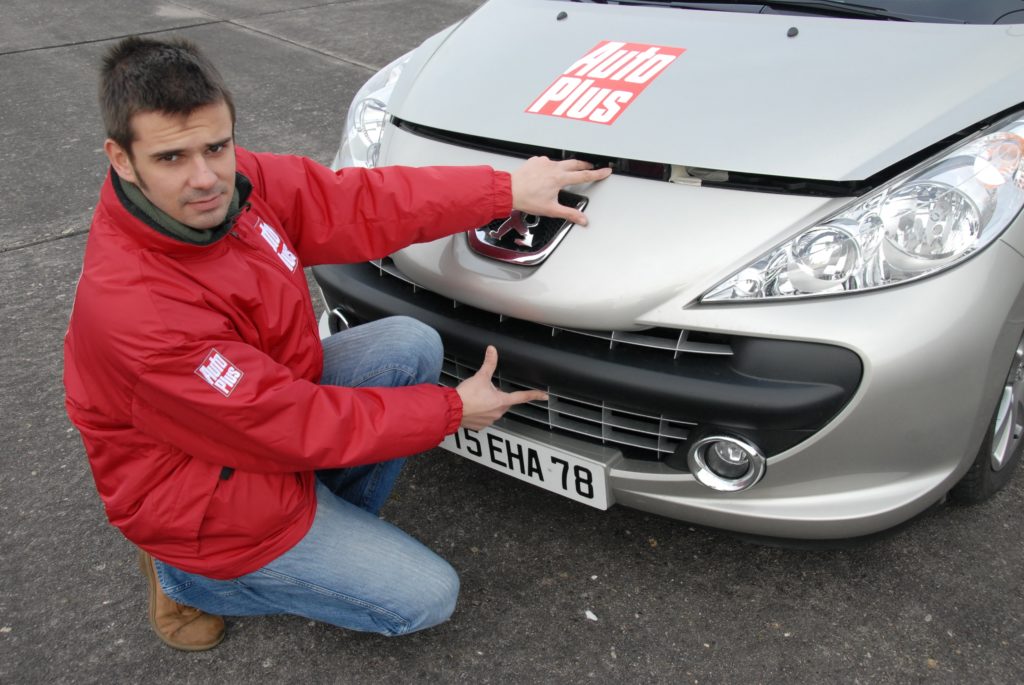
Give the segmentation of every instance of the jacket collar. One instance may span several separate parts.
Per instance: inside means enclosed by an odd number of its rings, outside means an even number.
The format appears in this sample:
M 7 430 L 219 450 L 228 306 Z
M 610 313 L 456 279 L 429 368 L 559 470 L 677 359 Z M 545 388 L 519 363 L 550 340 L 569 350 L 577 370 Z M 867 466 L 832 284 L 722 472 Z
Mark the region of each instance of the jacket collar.
M 208 242 L 201 244 L 190 242 L 166 229 L 131 201 L 125 193 L 120 178 L 111 167 L 101 191 L 100 208 L 110 216 L 117 232 L 142 249 L 151 249 L 181 255 L 201 255 L 206 250 L 219 243 L 230 231 L 241 214 L 249 208 L 248 200 L 253 188 L 248 178 L 237 171 L 235 177 L 235 188 L 239 198 L 239 211 L 228 215 L 223 224 L 213 229 L 214 237 Z

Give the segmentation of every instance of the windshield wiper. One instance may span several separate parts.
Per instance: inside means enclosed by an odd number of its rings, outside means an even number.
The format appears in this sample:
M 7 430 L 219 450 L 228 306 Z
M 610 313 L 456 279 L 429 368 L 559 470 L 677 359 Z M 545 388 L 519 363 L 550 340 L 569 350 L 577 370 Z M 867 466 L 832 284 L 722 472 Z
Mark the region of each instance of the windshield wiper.
M 819 11 L 823 14 L 848 16 L 898 21 L 940 23 L 966 23 L 961 20 L 933 16 L 891 11 L 887 9 L 844 2 L 837 0 L 767 0 L 764 5 L 771 8 L 785 9 L 790 8 L 811 11 Z
M 644 5 L 703 10 L 757 13 L 774 10 L 788 10 L 823 16 L 897 21 L 943 23 L 965 23 L 961 20 L 901 12 L 895 12 L 882 8 L 845 2 L 838 0 L 763 0 L 759 3 L 748 0 L 589 0 L 591 3 L 621 5 Z M 587 2 L 587 0 L 572 0 L 576 2 Z

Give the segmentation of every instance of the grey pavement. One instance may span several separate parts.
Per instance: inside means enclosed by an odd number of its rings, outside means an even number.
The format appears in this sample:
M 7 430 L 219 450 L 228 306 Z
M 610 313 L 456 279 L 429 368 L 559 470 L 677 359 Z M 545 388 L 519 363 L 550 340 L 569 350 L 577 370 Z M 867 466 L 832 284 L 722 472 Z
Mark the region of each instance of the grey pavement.
M 304 154 L 327 163 L 337 145 L 343 113 L 360 82 L 429 35 L 473 11 L 475 0 L 355 0 L 328 3 L 315 0 L 84 0 L 77 2 L 5 0 L 0 7 L 0 119 L 3 214 L 0 218 L 0 545 L 0 683 L 205 682 L 402 683 L 412 682 L 547 683 L 1018 683 L 1024 680 L 1024 475 L 986 504 L 971 508 L 937 507 L 893 535 L 850 549 L 809 551 L 750 545 L 731 536 L 617 507 L 603 513 L 591 510 L 437 451 L 413 459 L 384 515 L 447 557 L 463 578 L 460 604 L 450 623 L 396 640 L 346 631 L 292 617 L 229 619 L 229 638 L 215 650 L 198 654 L 175 653 L 154 638 L 145 619 L 144 583 L 130 545 L 106 522 L 79 439 L 62 410 L 61 345 L 94 201 L 105 169 L 95 91 L 97 59 L 115 38 L 136 32 L 194 38 L 213 56 L 236 93 L 239 141 L 250 148 Z

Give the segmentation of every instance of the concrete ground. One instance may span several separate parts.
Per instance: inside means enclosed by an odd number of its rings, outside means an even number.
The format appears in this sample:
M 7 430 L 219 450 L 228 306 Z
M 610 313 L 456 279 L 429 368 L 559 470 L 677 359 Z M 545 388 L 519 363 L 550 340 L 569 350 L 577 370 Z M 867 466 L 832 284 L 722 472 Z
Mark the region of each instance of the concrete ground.
M 437 451 L 413 461 L 384 515 L 447 557 L 461 574 L 463 591 L 454 619 L 438 629 L 398 639 L 358 634 L 291 617 L 230 619 L 228 640 L 211 652 L 188 655 L 165 648 L 145 621 L 144 583 L 130 546 L 106 522 L 79 439 L 62 411 L 61 342 L 80 265 L 89 218 L 105 168 L 95 96 L 96 61 L 114 39 L 132 33 L 188 36 L 208 49 L 237 95 L 239 141 L 250 148 L 304 154 L 327 163 L 336 148 L 343 113 L 357 86 L 379 68 L 429 35 L 472 11 L 476 0 L 180 0 L 80 0 L 74 3 L 5 0 L 0 11 L 0 173 L 4 211 L 0 219 L 0 432 L 6 448 L 0 451 L 0 683 L 204 682 L 403 683 L 411 682 L 868 683 L 1016 683 L 1024 680 L 1024 526 L 1024 475 L 987 504 L 971 508 L 939 507 L 889 538 L 846 551 L 799 551 L 753 546 L 725 535 L 625 509 L 596 512 Z

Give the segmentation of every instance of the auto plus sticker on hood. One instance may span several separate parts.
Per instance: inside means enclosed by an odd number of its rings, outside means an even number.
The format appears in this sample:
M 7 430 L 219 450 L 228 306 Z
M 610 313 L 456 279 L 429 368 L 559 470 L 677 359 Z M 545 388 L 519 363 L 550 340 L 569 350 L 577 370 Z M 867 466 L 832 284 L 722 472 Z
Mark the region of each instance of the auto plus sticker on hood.
M 611 41 L 602 41 L 569 67 L 527 108 L 527 112 L 611 125 L 652 81 L 686 50 L 681 48 Z
M 1024 87 L 1024 43 L 1016 27 L 856 20 L 818 17 L 705 11 L 623 4 L 573 3 L 569 21 L 555 21 L 550 0 L 500 0 L 486 3 L 450 33 L 412 69 L 404 70 L 387 105 L 389 113 L 401 120 L 455 134 L 555 150 L 728 171 L 833 181 L 862 180 L 994 114 L 1019 104 Z M 613 79 L 629 62 L 599 78 L 601 64 L 619 50 L 644 52 L 653 46 L 662 57 L 651 66 L 649 86 L 631 97 L 600 104 L 614 93 L 645 84 Z M 574 96 L 575 88 L 588 80 L 595 81 Z M 388 162 L 386 136 L 380 160 Z M 495 40 L 495 36 L 529 37 L 515 40 Z M 589 115 L 605 126 L 583 123 Z M 797 22 L 798 36 L 788 35 Z

